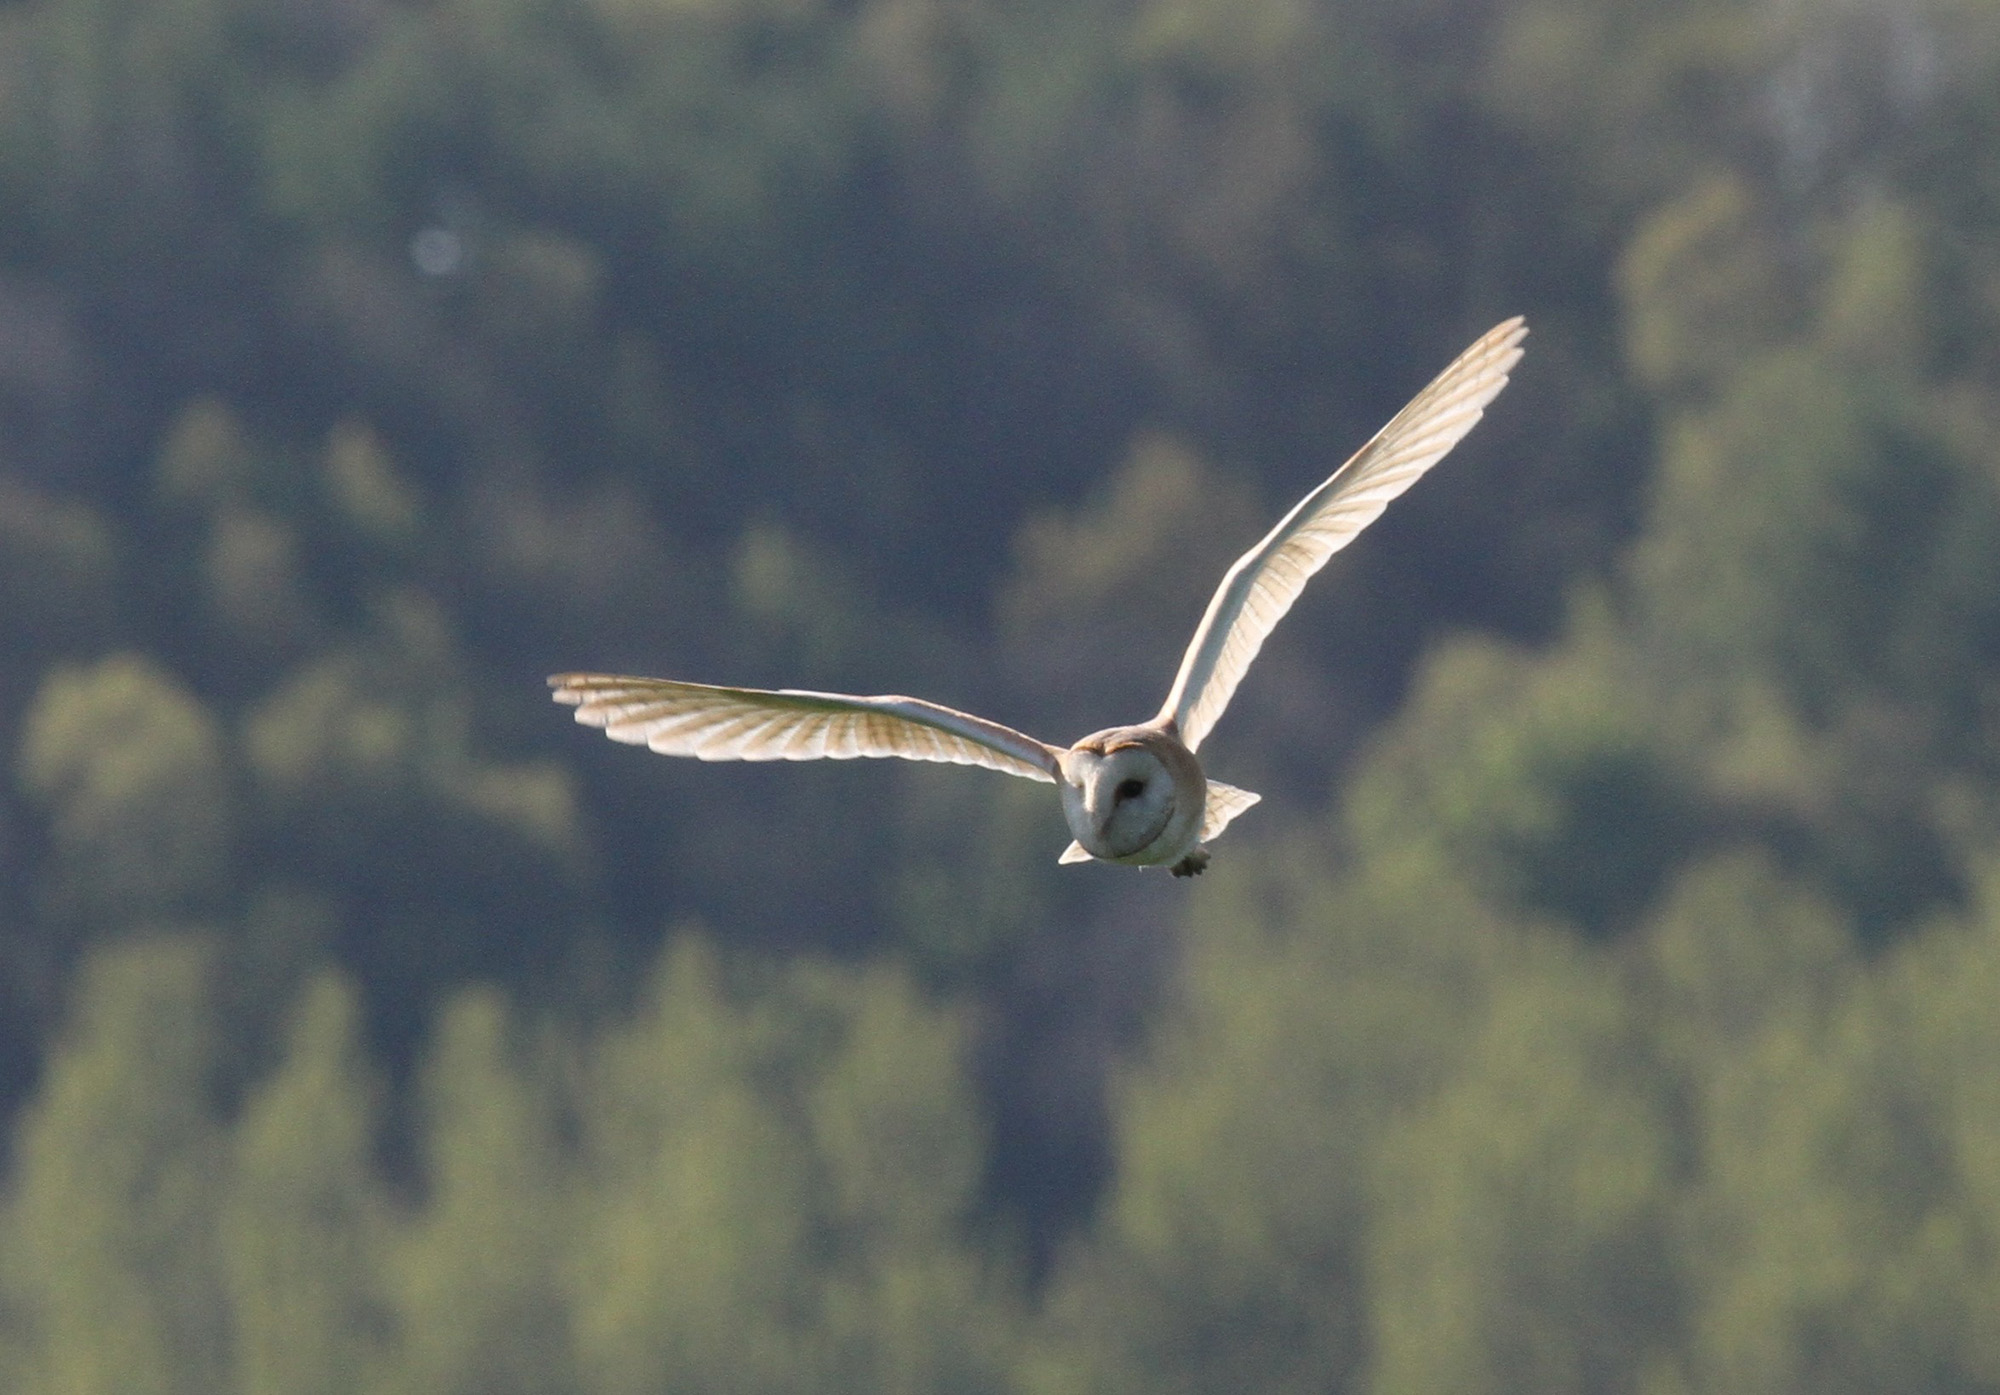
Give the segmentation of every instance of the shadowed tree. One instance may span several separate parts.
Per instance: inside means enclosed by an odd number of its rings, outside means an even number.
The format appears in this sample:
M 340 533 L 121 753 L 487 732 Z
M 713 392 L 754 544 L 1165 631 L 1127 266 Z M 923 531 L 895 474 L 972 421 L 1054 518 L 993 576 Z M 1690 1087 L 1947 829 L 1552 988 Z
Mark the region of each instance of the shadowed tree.
M 49 1061 L 41 1089 L 17 1124 L 13 1169 L 0 1246 L 0 1286 L 6 1294 L 13 1361 L 23 1390 L 74 1391 L 81 1395 L 187 1395 L 227 1388 L 231 1332 L 214 1220 L 228 1188 L 228 1141 L 212 1096 L 215 1039 L 208 994 L 212 947 L 196 937 L 155 935 L 93 954 L 78 977 L 73 1016 Z

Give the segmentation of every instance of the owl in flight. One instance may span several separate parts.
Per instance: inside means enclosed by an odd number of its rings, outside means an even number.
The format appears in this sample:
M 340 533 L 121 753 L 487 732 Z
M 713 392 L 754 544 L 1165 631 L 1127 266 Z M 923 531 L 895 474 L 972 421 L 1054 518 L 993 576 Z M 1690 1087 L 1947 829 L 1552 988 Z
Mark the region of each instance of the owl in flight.
M 1261 796 L 1206 778 L 1195 751 L 1222 713 L 1268 635 L 1317 571 L 1466 435 L 1507 382 L 1527 330 L 1516 316 L 1480 338 L 1229 569 L 1205 611 L 1160 712 L 1146 722 L 1099 731 L 1063 749 L 997 723 L 921 699 L 725 687 L 651 678 L 564 672 L 549 679 L 555 700 L 576 707 L 576 721 L 601 728 L 614 740 L 708 761 L 886 757 L 974 765 L 1056 785 L 1074 840 L 1058 859 L 1064 863 L 1095 859 L 1135 866 L 1168 866 L 1176 877 L 1198 874 L 1210 860 L 1205 846 Z

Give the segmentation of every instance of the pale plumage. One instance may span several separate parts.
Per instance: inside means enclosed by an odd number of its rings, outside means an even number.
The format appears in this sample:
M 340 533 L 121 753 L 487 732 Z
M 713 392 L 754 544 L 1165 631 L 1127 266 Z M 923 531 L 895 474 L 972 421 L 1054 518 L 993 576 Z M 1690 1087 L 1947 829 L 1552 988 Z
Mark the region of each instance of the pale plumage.
M 1192 875 L 1206 866 L 1208 843 L 1260 796 L 1207 779 L 1194 752 L 1219 718 L 1268 635 L 1317 571 L 1464 437 L 1507 382 L 1527 329 L 1517 316 L 1482 337 L 1229 569 L 1203 616 L 1160 713 L 1146 724 L 1102 731 L 1062 749 L 999 724 L 921 699 L 723 687 L 649 678 L 571 672 L 550 678 L 555 699 L 574 706 L 578 722 L 603 728 L 612 739 L 706 761 L 889 757 L 972 765 L 1059 785 L 1065 817 L 1076 839 L 1059 861 L 1107 860 L 1132 865 L 1169 865 L 1176 875 Z

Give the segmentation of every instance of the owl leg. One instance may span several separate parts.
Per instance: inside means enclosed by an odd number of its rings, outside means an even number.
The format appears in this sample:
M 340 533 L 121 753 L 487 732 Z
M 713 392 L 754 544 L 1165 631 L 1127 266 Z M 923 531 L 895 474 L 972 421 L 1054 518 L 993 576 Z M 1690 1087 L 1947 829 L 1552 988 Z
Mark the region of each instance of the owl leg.
M 1170 870 L 1174 877 L 1190 877 L 1198 875 L 1204 871 L 1211 859 L 1211 855 L 1204 849 L 1197 847 L 1179 862 L 1173 865 Z

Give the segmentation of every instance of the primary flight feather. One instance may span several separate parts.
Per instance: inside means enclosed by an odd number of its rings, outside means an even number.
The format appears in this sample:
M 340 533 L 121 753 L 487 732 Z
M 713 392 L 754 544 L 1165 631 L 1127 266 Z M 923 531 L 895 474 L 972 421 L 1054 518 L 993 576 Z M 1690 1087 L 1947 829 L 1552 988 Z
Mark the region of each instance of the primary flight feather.
M 790 760 L 889 757 L 972 765 L 1058 785 L 1066 820 L 1075 838 L 1060 861 L 1104 860 L 1131 865 L 1168 865 L 1178 877 L 1199 873 L 1210 858 L 1203 846 L 1260 797 L 1207 778 L 1194 752 L 1218 720 L 1267 637 L 1317 571 L 1464 437 L 1507 382 L 1528 330 L 1517 316 L 1495 327 L 1463 353 L 1335 473 L 1308 495 L 1226 573 L 1194 633 L 1161 712 L 1144 724 L 1102 730 L 1066 748 L 1049 745 L 1006 726 L 921 699 L 725 687 L 651 678 L 568 672 L 549 679 L 556 700 L 574 706 L 578 722 L 603 728 L 612 739 L 703 760 Z

